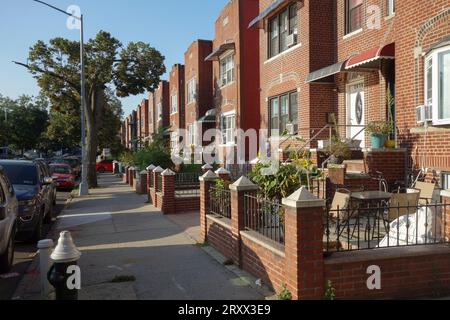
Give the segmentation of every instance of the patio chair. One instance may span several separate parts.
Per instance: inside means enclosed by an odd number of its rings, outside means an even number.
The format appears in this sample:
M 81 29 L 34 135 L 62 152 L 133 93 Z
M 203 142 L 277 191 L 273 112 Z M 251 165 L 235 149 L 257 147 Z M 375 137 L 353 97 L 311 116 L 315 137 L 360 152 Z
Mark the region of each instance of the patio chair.
M 434 195 L 435 185 L 436 184 L 423 182 L 418 181 L 415 185 L 415 189 L 419 190 L 420 194 L 420 197 L 419 204 L 424 205 L 430 204 L 432 201 Z
M 330 214 L 329 219 L 333 219 L 335 223 L 340 225 L 340 233 L 336 228 L 335 232 L 341 236 L 344 231 L 348 228 L 352 214 L 352 211 L 350 207 L 350 203 L 351 195 L 350 191 L 343 189 L 338 189 L 335 194 L 333 200 L 329 209 Z
M 389 208 L 388 212 L 385 223 L 390 223 L 396 220 L 400 217 L 406 215 L 415 214 L 417 211 L 420 198 L 420 192 L 416 192 L 412 193 L 397 193 L 393 194 L 389 202 Z

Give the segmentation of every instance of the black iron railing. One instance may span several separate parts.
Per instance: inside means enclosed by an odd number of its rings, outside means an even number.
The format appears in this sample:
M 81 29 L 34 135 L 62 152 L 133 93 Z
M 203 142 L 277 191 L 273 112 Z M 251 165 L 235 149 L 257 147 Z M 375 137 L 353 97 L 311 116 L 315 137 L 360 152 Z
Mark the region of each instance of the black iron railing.
M 154 182 L 153 175 L 150 175 L 150 179 L 148 179 L 149 181 L 149 188 L 153 188 L 154 186 Z
M 267 200 L 251 194 L 246 194 L 244 197 L 244 215 L 245 227 L 247 230 L 251 230 L 257 232 L 270 239 L 284 245 L 285 241 L 285 229 L 284 216 L 285 212 L 283 207 L 280 203 Z
M 409 205 L 393 204 L 383 201 L 376 204 L 363 204 L 351 203 L 344 208 L 328 209 L 324 218 L 324 251 L 329 252 L 344 251 L 367 250 L 377 248 L 440 244 L 448 242 L 445 233 L 450 222 L 446 218 L 446 213 L 450 205 L 441 203 Z
M 157 175 L 156 184 L 156 192 L 162 192 L 163 183 L 162 182 L 162 177 L 161 175 Z
M 175 189 L 189 189 L 194 188 L 198 189 L 200 188 L 200 184 L 199 179 L 202 175 L 202 173 L 177 173 L 175 177 Z
M 231 219 L 231 192 L 228 190 L 214 187 L 210 189 L 209 201 L 210 209 L 210 214 L 215 214 L 227 218 Z

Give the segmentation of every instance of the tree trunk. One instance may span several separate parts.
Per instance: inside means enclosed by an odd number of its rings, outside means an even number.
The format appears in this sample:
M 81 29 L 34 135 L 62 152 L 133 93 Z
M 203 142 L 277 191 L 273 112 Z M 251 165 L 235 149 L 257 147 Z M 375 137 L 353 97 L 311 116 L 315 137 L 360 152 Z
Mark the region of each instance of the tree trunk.
M 98 185 L 96 168 L 96 164 L 98 143 L 98 128 L 97 126 L 98 110 L 102 108 L 102 100 L 100 96 L 101 94 L 98 89 L 93 89 L 90 94 L 87 100 L 86 113 L 86 158 L 88 162 L 87 169 L 87 173 L 88 183 L 90 188 L 96 188 Z

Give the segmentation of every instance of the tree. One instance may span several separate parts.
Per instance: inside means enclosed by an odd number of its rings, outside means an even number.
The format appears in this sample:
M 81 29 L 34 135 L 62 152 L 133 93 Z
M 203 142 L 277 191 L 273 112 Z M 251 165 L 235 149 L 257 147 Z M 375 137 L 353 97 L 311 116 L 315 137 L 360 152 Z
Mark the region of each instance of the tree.
M 24 95 L 14 101 L 10 99 L 5 100 L 9 107 L 8 122 L 2 126 L 6 129 L 5 143 L 13 147 L 13 149 L 20 150 L 22 154 L 27 150 L 36 148 L 40 141 L 41 135 L 46 129 L 48 118 L 48 101 L 42 96 L 35 98 Z
M 155 91 L 159 84 L 161 75 L 165 73 L 164 58 L 156 49 L 143 42 L 130 43 L 125 49 L 121 43 L 107 32 L 101 30 L 95 38 L 88 41 L 85 46 L 86 80 L 86 93 L 85 97 L 86 105 L 86 149 L 88 164 L 87 174 L 90 187 L 97 187 L 97 179 L 95 167 L 99 138 L 99 123 L 108 100 L 106 91 L 109 85 L 114 85 L 118 97 L 141 94 L 147 91 Z M 52 105 L 67 105 L 68 100 L 74 105 L 81 105 L 80 70 L 80 63 L 79 42 L 60 38 L 56 38 L 49 41 L 49 45 L 40 40 L 30 49 L 28 63 L 16 63 L 27 68 L 36 79 L 43 93 L 50 98 Z

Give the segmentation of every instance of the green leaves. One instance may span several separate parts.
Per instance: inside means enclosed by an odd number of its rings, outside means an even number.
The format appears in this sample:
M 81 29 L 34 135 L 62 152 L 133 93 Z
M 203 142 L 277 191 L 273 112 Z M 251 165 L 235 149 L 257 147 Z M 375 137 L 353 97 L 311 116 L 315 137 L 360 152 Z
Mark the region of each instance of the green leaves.
M 165 73 L 166 69 L 164 65 L 164 57 L 155 49 L 146 43 L 140 42 L 135 43 L 131 42 L 126 49 L 122 50 L 119 61 L 116 65 L 114 81 L 117 91 L 117 95 L 120 97 L 125 97 L 131 95 L 143 94 L 145 90 L 153 92 L 157 89 L 160 81 L 160 77 Z

